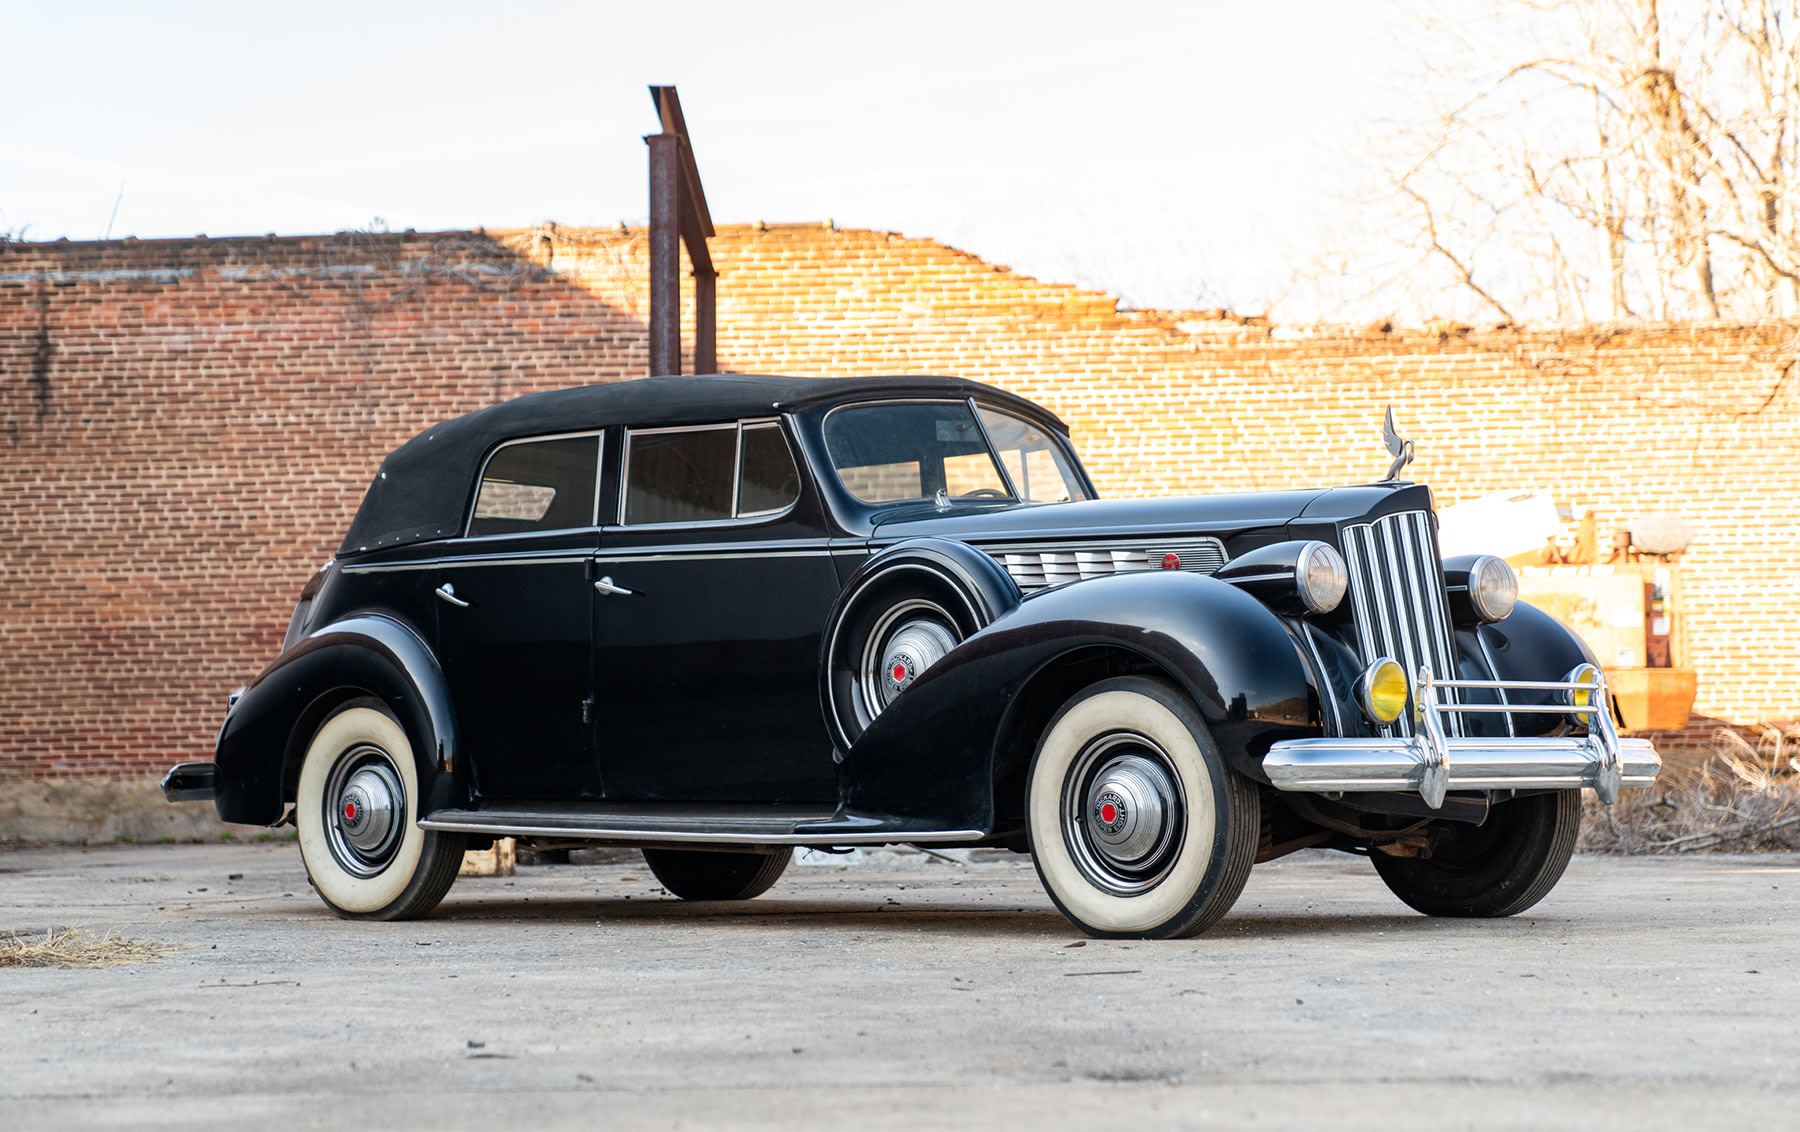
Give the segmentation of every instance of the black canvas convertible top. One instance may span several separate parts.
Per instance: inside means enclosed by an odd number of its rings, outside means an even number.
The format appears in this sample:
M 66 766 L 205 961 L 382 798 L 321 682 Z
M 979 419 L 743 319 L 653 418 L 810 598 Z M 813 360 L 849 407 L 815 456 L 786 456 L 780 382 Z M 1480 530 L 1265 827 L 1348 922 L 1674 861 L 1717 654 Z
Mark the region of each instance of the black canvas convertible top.
M 447 421 L 415 436 L 385 458 L 338 551 L 339 556 L 456 535 L 461 530 L 475 476 L 486 453 L 503 441 L 526 436 L 585 431 L 616 425 L 653 427 L 708 423 L 801 410 L 841 401 L 902 396 L 972 396 L 1018 409 L 1066 434 L 1067 426 L 1038 405 L 987 385 L 963 379 L 926 376 L 819 378 L 737 375 L 651 377 L 527 395 Z

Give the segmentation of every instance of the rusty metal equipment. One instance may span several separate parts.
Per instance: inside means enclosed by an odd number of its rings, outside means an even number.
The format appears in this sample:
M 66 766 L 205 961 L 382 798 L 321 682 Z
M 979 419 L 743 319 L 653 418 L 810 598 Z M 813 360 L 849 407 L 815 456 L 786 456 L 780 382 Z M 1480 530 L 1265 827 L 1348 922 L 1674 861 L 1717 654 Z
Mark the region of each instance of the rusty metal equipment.
M 674 85 L 649 87 L 658 111 L 663 133 L 644 137 L 649 149 L 650 240 L 650 375 L 681 374 L 680 246 L 686 245 L 695 283 L 695 373 L 704 374 L 717 371 L 715 290 L 717 274 L 710 258 L 706 240 L 715 234 Z

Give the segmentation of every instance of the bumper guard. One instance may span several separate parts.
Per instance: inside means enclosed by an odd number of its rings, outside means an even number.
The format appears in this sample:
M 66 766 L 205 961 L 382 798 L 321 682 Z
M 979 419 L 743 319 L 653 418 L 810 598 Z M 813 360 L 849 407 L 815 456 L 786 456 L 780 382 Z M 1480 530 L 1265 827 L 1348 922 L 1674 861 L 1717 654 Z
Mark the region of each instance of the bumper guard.
M 204 801 L 215 800 L 216 764 L 211 762 L 195 762 L 176 765 L 166 774 L 161 783 L 162 791 L 167 802 Z
M 1621 788 L 1651 786 L 1660 770 L 1660 759 L 1649 740 L 1620 737 L 1613 723 L 1603 675 L 1596 674 L 1592 681 L 1518 682 L 1434 679 L 1428 667 L 1421 667 L 1414 689 L 1416 735 L 1409 739 L 1325 738 L 1277 741 L 1262 763 L 1271 783 L 1280 790 L 1315 793 L 1416 791 L 1430 808 L 1440 808 L 1449 790 L 1592 788 L 1606 805 L 1616 801 Z M 1563 713 L 1586 718 L 1587 735 L 1567 737 L 1479 738 L 1446 737 L 1442 716 L 1446 713 Z M 1438 689 L 1481 689 L 1499 692 L 1501 704 L 1438 703 Z M 1564 703 L 1517 705 L 1505 702 L 1507 691 L 1553 691 L 1563 695 Z M 1578 692 L 1589 692 L 1587 704 L 1573 703 Z

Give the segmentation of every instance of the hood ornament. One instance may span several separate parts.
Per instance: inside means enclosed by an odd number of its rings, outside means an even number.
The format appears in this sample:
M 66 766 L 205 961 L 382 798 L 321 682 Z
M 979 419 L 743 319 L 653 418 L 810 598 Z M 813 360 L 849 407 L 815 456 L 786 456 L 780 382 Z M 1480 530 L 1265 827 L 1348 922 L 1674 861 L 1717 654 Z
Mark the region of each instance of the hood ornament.
M 1400 437 L 1396 429 L 1391 404 L 1386 410 L 1383 432 L 1383 437 L 1387 450 L 1394 459 L 1386 474 L 1380 482 L 1388 482 L 1396 480 L 1400 473 L 1404 469 L 1414 460 L 1414 442 Z

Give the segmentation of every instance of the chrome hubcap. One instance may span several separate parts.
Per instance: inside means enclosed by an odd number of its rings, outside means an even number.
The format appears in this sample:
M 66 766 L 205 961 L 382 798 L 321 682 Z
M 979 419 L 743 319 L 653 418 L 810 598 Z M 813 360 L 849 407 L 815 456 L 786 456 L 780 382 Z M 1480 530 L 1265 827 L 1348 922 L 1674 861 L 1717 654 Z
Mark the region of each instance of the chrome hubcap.
M 1064 789 L 1063 820 L 1065 837 L 1076 864 L 1091 882 L 1108 891 L 1125 895 L 1146 891 L 1161 880 L 1176 860 L 1184 822 L 1185 797 L 1168 756 L 1142 735 L 1118 733 L 1095 739 L 1074 761 Z
M 905 623 L 890 639 L 880 664 L 880 697 L 884 708 L 923 672 L 955 647 L 956 641 L 945 627 L 933 621 L 922 620 Z
M 1169 783 L 1158 767 L 1142 756 L 1126 755 L 1107 764 L 1088 791 L 1087 813 L 1096 849 L 1110 861 L 1127 866 L 1138 864 L 1160 845 L 1168 827 Z
M 873 720 L 922 674 L 959 644 L 949 616 L 938 606 L 924 599 L 899 603 L 885 614 L 870 632 L 861 667 L 861 703 L 864 725 Z
M 362 745 L 345 754 L 333 771 L 324 794 L 324 823 L 333 858 L 350 874 L 366 877 L 380 873 L 391 860 L 405 830 L 406 799 L 400 775 L 388 753 L 372 745 Z

